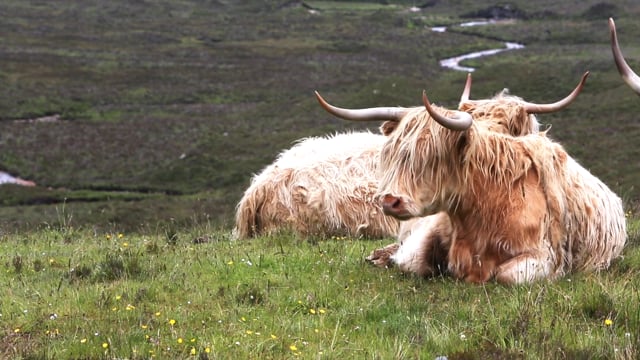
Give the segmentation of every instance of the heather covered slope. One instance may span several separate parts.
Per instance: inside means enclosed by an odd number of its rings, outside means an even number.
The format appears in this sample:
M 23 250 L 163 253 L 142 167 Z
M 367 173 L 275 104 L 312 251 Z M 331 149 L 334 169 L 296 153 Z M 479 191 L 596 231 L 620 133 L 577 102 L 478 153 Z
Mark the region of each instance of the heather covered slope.
M 500 8 L 483 1 L 390 1 L 386 2 L 316 1 L 274 1 L 242 6 L 233 1 L 186 1 L 132 2 L 64 1 L 35 3 L 9 0 L 0 4 L 4 19 L 0 27 L 0 149 L 0 169 L 39 183 L 38 188 L 0 187 L 0 221 L 4 229 L 56 223 L 65 218 L 75 223 L 137 231 L 162 226 L 186 225 L 204 219 L 229 229 L 234 207 L 252 175 L 274 159 L 278 152 L 299 138 L 364 127 L 375 129 L 378 124 L 354 124 L 332 118 L 318 106 L 313 96 L 314 89 L 339 106 L 419 105 L 422 88 L 441 105 L 455 106 L 466 74 L 441 68 L 437 60 L 473 51 L 499 47 L 506 41 L 522 43 L 526 48 L 466 62 L 475 68 L 472 98 L 488 97 L 505 87 L 530 101 L 549 102 L 565 96 L 586 69 L 592 72 L 582 96 L 565 111 L 540 117 L 543 123 L 553 125 L 550 135 L 564 144 L 572 155 L 632 204 L 639 199 L 640 157 L 639 99 L 620 79 L 610 56 L 607 17 L 616 18 L 621 46 L 631 65 L 640 70 L 640 26 L 635 22 L 640 6 L 631 1 L 513 2 Z M 456 24 L 486 16 L 513 17 L 515 21 L 480 27 L 461 27 Z M 59 120 L 51 122 L 30 120 L 59 114 Z M 432 32 L 431 26 L 449 26 L 447 33 Z

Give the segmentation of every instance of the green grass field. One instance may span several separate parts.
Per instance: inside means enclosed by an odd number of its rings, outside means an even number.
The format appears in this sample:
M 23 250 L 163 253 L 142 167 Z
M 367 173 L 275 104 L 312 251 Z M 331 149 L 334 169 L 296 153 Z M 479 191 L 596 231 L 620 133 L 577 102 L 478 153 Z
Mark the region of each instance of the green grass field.
M 456 26 L 491 10 L 489 1 L 271 1 L 248 3 L 222 0 L 202 1 L 109 2 L 84 0 L 30 2 L 7 0 L 0 3 L 0 170 L 37 182 L 38 187 L 0 186 L 0 306 L 0 359 L 284 358 L 451 359 L 635 359 L 640 345 L 639 282 L 640 244 L 640 99 L 621 81 L 611 57 L 607 19 L 614 16 L 622 49 L 632 67 L 640 72 L 640 4 L 634 1 L 511 1 L 509 9 L 520 18 L 513 22 L 481 27 Z M 623 257 L 606 273 L 573 275 L 555 282 L 513 287 L 468 285 L 446 278 L 420 279 L 369 266 L 363 259 L 373 249 L 389 242 L 352 239 L 304 239 L 288 234 L 238 242 L 229 240 L 235 206 L 252 177 L 297 139 L 353 129 L 376 129 L 379 124 L 355 124 L 333 118 L 319 107 L 312 93 L 318 89 L 330 102 L 343 107 L 404 106 L 420 105 L 423 88 L 437 104 L 455 108 L 467 74 L 440 68 L 438 59 L 499 46 L 505 41 L 524 43 L 526 48 L 465 62 L 476 68 L 471 99 L 488 98 L 505 88 L 531 102 L 552 102 L 567 95 L 585 70 L 592 71 L 582 94 L 567 110 L 538 117 L 570 154 L 624 198 L 629 218 L 629 242 Z M 431 26 L 449 25 L 446 33 L 432 32 Z M 37 121 L 57 114 L 57 122 Z M 418 13 L 408 9 L 424 5 Z
M 629 222 L 630 241 L 623 258 L 615 262 L 609 271 L 598 274 L 575 274 L 556 281 L 509 287 L 495 284 L 470 285 L 444 277 L 427 279 L 401 275 L 396 269 L 380 269 L 367 264 L 363 258 L 386 241 L 371 241 L 337 238 L 310 241 L 286 234 L 240 242 L 230 241 L 228 231 L 216 229 L 205 223 L 180 231 L 162 231 L 147 235 L 80 230 L 69 227 L 5 236 L 0 241 L 0 286 L 5 289 L 0 301 L 0 357 L 15 359 L 187 359 L 263 358 L 268 359 L 308 358 L 323 359 L 434 359 L 441 355 L 452 359 L 635 359 L 639 356 L 640 336 L 640 221 Z

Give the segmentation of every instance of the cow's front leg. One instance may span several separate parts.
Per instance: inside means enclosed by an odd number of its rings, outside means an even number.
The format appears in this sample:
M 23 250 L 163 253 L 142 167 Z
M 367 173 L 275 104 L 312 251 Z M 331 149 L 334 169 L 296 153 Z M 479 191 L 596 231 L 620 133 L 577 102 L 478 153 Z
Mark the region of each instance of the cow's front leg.
M 401 244 L 395 243 L 388 245 L 383 248 L 376 249 L 365 259 L 378 267 L 388 267 L 393 265 L 391 258 L 398 250 Z
M 528 283 L 550 277 L 553 266 L 553 261 L 550 256 L 543 254 L 537 254 L 525 253 L 512 258 L 498 266 L 495 273 L 495 278 L 498 282 L 506 284 L 517 284 Z
M 496 269 L 496 260 L 494 257 L 478 254 L 472 243 L 459 237 L 452 245 L 449 251 L 448 260 L 449 258 L 448 268 L 449 272 L 456 278 L 471 283 L 482 283 L 490 281 Z

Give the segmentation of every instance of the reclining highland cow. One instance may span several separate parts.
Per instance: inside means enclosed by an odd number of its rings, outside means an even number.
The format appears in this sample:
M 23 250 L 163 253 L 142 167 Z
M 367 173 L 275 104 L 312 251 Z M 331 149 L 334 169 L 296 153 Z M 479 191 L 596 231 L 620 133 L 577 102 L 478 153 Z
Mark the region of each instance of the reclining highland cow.
M 394 263 L 403 271 L 425 276 L 441 272 L 447 261 L 448 245 L 451 241 L 452 227 L 448 217 L 444 212 L 435 215 L 412 219 L 402 222 L 398 235 L 398 242 L 381 249 L 375 250 L 367 259 L 379 266 L 390 265 Z M 520 136 L 538 132 L 538 122 L 533 114 L 557 111 L 565 107 L 573 101 L 581 90 L 586 79 L 587 73 L 583 77 L 580 83 L 572 93 L 564 99 L 553 104 L 541 105 L 526 102 L 519 98 L 505 95 L 504 92 L 492 99 L 472 101 L 468 99 L 469 86 L 465 87 L 459 108 L 468 113 L 477 121 L 476 125 L 488 131 Z M 371 120 L 361 114 L 370 109 L 356 110 L 352 113 L 348 110 L 335 108 L 325 103 L 323 99 L 319 98 L 324 107 L 330 112 L 337 116 L 350 120 Z M 421 108 L 412 114 L 408 114 L 402 119 L 394 123 L 385 124 L 386 134 L 396 134 L 393 130 L 405 121 L 413 121 L 417 118 L 424 117 L 426 112 Z
M 608 268 L 611 261 L 620 255 L 626 241 L 625 217 L 621 200 L 607 186 L 572 159 L 560 145 L 547 138 L 544 133 L 516 137 L 489 130 L 465 111 L 450 111 L 432 107 L 424 93 L 423 99 L 427 112 L 403 119 L 384 145 L 381 154 L 379 193 L 384 212 L 401 220 L 427 216 L 443 211 L 450 217 L 452 228 L 446 262 L 448 271 L 455 277 L 470 282 L 484 282 L 494 279 L 502 283 L 524 283 L 546 278 L 554 279 L 572 271 L 596 271 Z
M 246 238 L 287 230 L 292 231 L 303 236 L 361 236 L 371 238 L 396 236 L 399 221 L 383 214 L 374 196 L 377 191 L 377 181 L 374 170 L 379 162 L 379 151 L 385 140 L 384 136 L 367 132 L 354 132 L 325 137 L 315 137 L 303 139 L 291 148 L 281 153 L 275 161 L 252 179 L 251 184 L 237 206 L 235 237 Z

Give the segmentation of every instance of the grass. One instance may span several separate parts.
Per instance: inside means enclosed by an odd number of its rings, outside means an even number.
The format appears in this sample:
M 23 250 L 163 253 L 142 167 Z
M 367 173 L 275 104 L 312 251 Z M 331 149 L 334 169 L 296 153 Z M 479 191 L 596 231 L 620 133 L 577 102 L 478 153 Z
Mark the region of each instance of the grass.
M 243 242 L 229 241 L 229 233 L 204 221 L 188 229 L 158 230 L 152 236 L 61 227 L 3 236 L 0 242 L 0 284 L 6 291 L 0 302 L 0 357 L 56 359 L 101 358 L 298 358 L 433 358 L 446 355 L 449 359 L 490 358 L 550 359 L 559 358 L 637 359 L 640 342 L 640 315 L 637 308 L 640 291 L 640 220 L 630 216 L 629 230 L 631 237 L 622 259 L 615 262 L 609 272 L 571 275 L 557 281 L 510 287 L 490 283 L 482 286 L 461 283 L 444 276 L 428 279 L 402 275 L 395 269 L 379 269 L 366 264 L 363 258 L 374 248 L 387 242 L 341 238 L 304 240 L 287 233 Z

